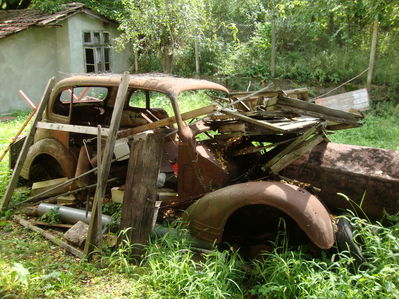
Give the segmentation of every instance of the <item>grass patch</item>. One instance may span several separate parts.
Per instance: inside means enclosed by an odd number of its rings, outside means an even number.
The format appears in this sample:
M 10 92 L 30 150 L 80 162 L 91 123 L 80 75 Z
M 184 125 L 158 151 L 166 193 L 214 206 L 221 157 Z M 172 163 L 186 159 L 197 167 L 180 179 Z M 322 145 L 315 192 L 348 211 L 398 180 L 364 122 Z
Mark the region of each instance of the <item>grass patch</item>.
M 331 141 L 339 143 L 349 144 L 397 150 L 399 150 L 399 105 L 395 106 L 394 104 L 387 102 L 389 103 L 384 103 L 367 113 L 362 127 L 338 131 L 334 134 L 329 136 Z

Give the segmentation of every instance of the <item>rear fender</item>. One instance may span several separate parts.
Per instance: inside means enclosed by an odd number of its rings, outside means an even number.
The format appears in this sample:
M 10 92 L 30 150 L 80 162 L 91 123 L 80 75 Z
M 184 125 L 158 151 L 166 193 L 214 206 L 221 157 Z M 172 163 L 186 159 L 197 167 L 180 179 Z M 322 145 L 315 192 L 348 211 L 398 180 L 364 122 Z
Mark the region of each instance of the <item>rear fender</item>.
M 207 194 L 191 205 L 186 211 L 184 218 L 188 223 L 189 229 L 192 235 L 197 238 L 211 242 L 219 243 L 222 238 L 225 225 L 231 214 L 244 206 L 261 204 L 277 208 L 292 218 L 306 234 L 314 244 L 323 249 L 327 249 L 332 247 L 334 243 L 334 234 L 332 224 L 327 210 L 317 198 L 303 189 L 293 185 L 284 184 L 279 182 L 248 182 L 229 186 Z

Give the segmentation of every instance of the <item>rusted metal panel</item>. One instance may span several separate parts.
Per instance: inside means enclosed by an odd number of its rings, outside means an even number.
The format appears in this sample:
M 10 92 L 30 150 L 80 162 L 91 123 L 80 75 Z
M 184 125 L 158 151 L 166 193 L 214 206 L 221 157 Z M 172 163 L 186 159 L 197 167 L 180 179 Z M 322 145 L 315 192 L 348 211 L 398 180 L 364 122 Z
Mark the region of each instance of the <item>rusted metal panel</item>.
M 372 218 L 382 218 L 384 210 L 391 214 L 396 214 L 399 210 L 399 151 L 390 150 L 332 143 L 322 143 L 314 148 L 310 154 L 305 155 L 286 168 L 283 172 L 284 176 L 311 184 L 321 189 L 320 197 L 327 205 L 331 210 L 344 209 L 354 209 L 355 205 L 336 193 L 343 193 L 357 204 L 362 203 L 362 209 L 356 209 L 360 216 L 364 216 L 363 212 Z
M 306 234 L 314 244 L 323 249 L 331 248 L 334 242 L 334 235 L 331 221 L 328 212 L 317 198 L 299 187 L 278 182 L 265 182 L 251 182 L 232 185 L 210 193 L 201 198 L 189 207 L 186 211 L 185 218 L 189 223 L 189 229 L 194 237 L 211 242 L 220 242 L 222 237 L 225 225 L 228 219 L 233 212 L 245 206 L 261 204 L 273 207 L 282 211 L 296 221 L 298 225 Z

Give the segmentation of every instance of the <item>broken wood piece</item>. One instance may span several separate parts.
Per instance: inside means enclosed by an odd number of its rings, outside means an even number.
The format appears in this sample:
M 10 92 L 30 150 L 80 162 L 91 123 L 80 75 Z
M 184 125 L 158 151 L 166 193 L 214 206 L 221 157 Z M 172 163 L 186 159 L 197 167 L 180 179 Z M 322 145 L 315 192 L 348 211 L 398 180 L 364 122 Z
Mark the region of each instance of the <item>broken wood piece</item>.
M 33 183 L 32 188 L 31 195 L 34 196 L 39 194 L 47 190 L 46 194 L 49 195 L 53 195 L 62 193 L 68 191 L 68 185 L 64 185 L 63 188 L 60 188 L 54 189 L 54 186 L 65 183 L 68 179 L 67 177 L 62 177 L 64 178 L 59 178 L 50 180 L 42 181 Z
M 32 144 L 36 130 L 36 126 L 38 122 L 42 117 L 44 111 L 47 106 L 48 101 L 50 97 L 51 92 L 55 82 L 55 78 L 53 76 L 48 82 L 37 110 L 32 124 L 32 127 L 26 138 L 15 167 L 11 177 L 4 195 L 0 201 L 0 211 L 7 207 L 11 198 L 15 188 L 28 153 L 30 145 Z
M 131 147 L 131 155 L 129 159 L 128 171 L 126 181 L 126 186 L 124 194 L 120 227 L 122 229 L 128 229 L 122 238 L 127 240 L 131 244 L 137 244 L 146 245 L 148 241 L 153 224 L 155 204 L 157 197 L 157 180 L 159 172 L 163 149 L 164 138 L 162 134 L 158 132 L 149 134 L 142 139 L 133 141 Z M 140 257 L 143 252 L 144 247 L 135 246 L 132 250 L 132 254 Z M 142 155 L 143 152 L 147 153 L 144 160 Z
M 272 99 L 267 102 L 267 110 L 275 110 L 276 108 L 285 111 L 289 111 L 297 113 L 300 115 L 306 115 L 320 118 L 333 121 L 340 123 L 347 123 L 355 125 L 360 125 L 359 120 L 361 116 L 355 114 L 326 107 L 302 101 L 281 96 Z
M 226 114 L 236 118 L 255 125 L 262 127 L 278 132 L 285 132 L 285 130 L 266 121 L 262 120 L 257 120 L 243 115 L 239 113 L 234 112 L 227 109 L 221 109 L 220 111 Z
M 52 227 L 61 228 L 66 228 L 68 229 L 72 227 L 72 225 L 71 224 L 55 223 L 50 223 L 39 221 L 32 221 L 32 224 L 42 226 Z
M 322 126 L 320 124 L 311 128 L 306 131 L 300 136 L 297 138 L 285 148 L 281 151 L 264 165 L 262 168 L 263 172 L 271 168 L 271 166 L 278 162 L 281 158 L 295 149 L 303 142 L 311 136 L 317 132 L 321 130 Z
M 134 128 L 122 130 L 118 132 L 118 138 L 128 137 L 128 136 L 143 132 L 149 130 L 151 130 L 166 126 L 169 126 L 176 123 L 176 119 L 174 115 L 173 117 L 170 117 L 144 125 L 139 126 Z M 191 119 L 196 117 L 214 112 L 217 110 L 217 105 L 213 104 L 208 106 L 197 109 L 181 114 L 182 119 L 185 120 Z
M 57 204 L 60 205 L 68 206 L 75 205 L 77 203 L 77 199 L 76 198 L 73 194 L 69 194 L 69 195 L 58 196 L 57 199 Z
M 76 248 L 70 245 L 63 241 L 59 238 L 32 224 L 31 222 L 17 215 L 12 216 L 19 224 L 36 232 L 43 236 L 52 242 L 57 245 L 79 258 L 83 258 L 83 252 Z
M 63 131 L 72 133 L 76 133 L 92 135 L 97 135 L 97 129 L 96 127 L 77 125 L 66 124 L 56 123 L 42 122 L 38 122 L 37 127 L 38 128 L 53 130 L 59 131 Z M 109 128 L 102 128 L 101 131 L 101 135 L 104 136 L 108 136 L 109 132 Z
M 65 239 L 70 243 L 76 246 L 81 247 L 85 241 L 87 237 L 88 229 L 89 225 L 81 221 L 79 221 L 71 227 L 68 231 L 64 233 L 64 239 Z
M 325 138 L 324 133 L 323 133 L 316 135 L 300 144 L 298 149 L 287 154 L 283 157 L 277 162 L 270 167 L 271 172 L 275 174 L 276 174 L 286 167 L 305 154 L 309 152 L 317 145 L 322 142 Z

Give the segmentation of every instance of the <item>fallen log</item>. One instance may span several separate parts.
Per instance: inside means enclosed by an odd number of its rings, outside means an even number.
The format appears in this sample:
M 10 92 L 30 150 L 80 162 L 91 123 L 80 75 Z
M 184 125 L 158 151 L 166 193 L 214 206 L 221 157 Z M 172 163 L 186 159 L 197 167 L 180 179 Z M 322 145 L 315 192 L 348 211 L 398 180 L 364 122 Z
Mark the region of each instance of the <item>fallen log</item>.
M 15 216 L 13 217 L 18 223 L 27 228 L 38 233 L 52 242 L 57 245 L 79 258 L 83 258 L 83 252 L 72 246 L 63 241 L 59 238 L 34 225 L 29 221 L 17 215 L 13 215 Z

